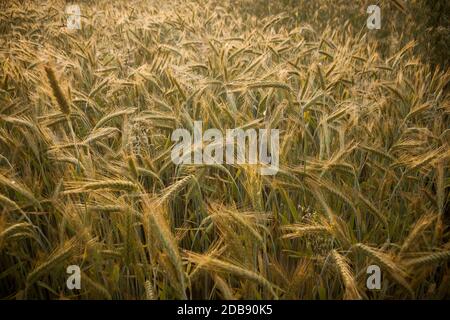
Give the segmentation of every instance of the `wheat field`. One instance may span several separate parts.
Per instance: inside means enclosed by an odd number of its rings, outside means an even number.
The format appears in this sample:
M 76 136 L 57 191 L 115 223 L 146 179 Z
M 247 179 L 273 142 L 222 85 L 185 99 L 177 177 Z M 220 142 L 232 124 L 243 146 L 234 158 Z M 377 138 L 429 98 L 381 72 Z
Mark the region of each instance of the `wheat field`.
M 0 16 L 0 298 L 7 299 L 441 299 L 450 297 L 449 171 L 450 111 L 448 68 L 429 65 L 414 52 L 419 43 L 394 36 L 389 48 L 381 48 L 373 33 L 344 24 L 317 28 L 281 11 L 258 17 L 242 13 L 240 7 L 210 0 L 172 1 L 135 0 L 113 1 L 80 1 L 82 29 L 67 30 L 63 1 L 5 1 Z M 194 121 L 202 121 L 204 128 L 216 128 L 224 132 L 229 128 L 280 129 L 279 172 L 272 176 L 262 176 L 254 164 L 175 165 L 171 159 L 171 133 L 178 128 L 192 129 Z M 378 265 L 383 275 L 380 290 L 366 288 L 367 266 Z M 81 270 L 81 290 L 71 290 L 66 287 L 68 265 L 78 265 Z

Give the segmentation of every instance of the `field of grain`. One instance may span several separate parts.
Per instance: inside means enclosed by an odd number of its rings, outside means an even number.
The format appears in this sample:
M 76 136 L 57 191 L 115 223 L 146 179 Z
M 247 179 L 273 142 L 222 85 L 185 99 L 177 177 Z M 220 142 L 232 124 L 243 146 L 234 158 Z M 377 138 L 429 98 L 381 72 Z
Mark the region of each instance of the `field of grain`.
M 133 0 L 115 1 L 79 1 L 82 17 L 80 30 L 66 29 L 65 1 L 5 1 L 0 8 L 0 299 L 441 299 L 450 297 L 450 193 L 450 132 L 449 69 L 429 64 L 414 50 L 421 45 L 399 32 L 390 35 L 385 31 L 382 46 L 373 31 L 338 23 L 331 16 L 323 27 L 305 23 L 303 18 L 255 2 L 241 6 L 209 0 L 171 1 Z M 194 121 L 202 121 L 204 127 L 224 131 L 231 128 L 275 128 L 280 130 L 279 171 L 273 176 L 261 175 L 256 164 L 175 165 L 171 159 L 171 133 L 178 128 L 192 129 Z M 382 272 L 381 289 L 369 290 L 366 285 L 369 265 L 378 265 Z M 69 289 L 66 285 L 68 265 L 81 267 L 81 289 Z M 258 16 L 248 13 L 252 6 L 266 13 Z M 362 21 L 366 20 L 365 7 L 361 7 Z

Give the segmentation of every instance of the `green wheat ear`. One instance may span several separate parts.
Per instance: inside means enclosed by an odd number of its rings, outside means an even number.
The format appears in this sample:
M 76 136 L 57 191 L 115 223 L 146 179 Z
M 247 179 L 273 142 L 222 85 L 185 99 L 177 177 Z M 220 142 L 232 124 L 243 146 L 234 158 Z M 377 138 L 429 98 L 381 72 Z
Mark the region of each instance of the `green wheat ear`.
M 64 95 L 62 90 L 56 78 L 55 74 L 53 70 L 50 66 L 49 67 L 48 65 L 44 67 L 50 85 L 52 89 L 53 94 L 61 110 L 64 114 L 69 115 L 70 113 L 70 106 L 65 96 Z

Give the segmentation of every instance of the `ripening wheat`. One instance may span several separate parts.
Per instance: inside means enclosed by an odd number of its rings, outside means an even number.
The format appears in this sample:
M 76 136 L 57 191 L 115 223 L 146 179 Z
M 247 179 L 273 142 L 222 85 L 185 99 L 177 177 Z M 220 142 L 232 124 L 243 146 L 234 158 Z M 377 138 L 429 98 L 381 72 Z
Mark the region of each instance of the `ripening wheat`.
M 82 17 L 80 31 L 65 28 L 64 1 L 27 2 L 24 6 L 9 0 L 0 17 L 0 297 L 11 299 L 103 298 L 112 299 L 328 299 L 441 298 L 450 297 L 449 173 L 450 108 L 448 87 L 450 72 L 424 64 L 414 53 L 415 42 L 397 41 L 384 51 L 369 32 L 334 25 L 318 30 L 287 14 L 273 14 L 260 19 L 241 13 L 237 6 L 222 6 L 214 1 L 166 1 L 136 0 L 112 2 L 104 0 L 80 2 Z M 173 145 L 170 134 L 177 128 L 191 129 L 195 121 L 202 121 L 204 128 L 216 128 L 223 132 L 231 128 L 280 129 L 280 169 L 275 176 L 263 176 L 251 165 L 174 165 L 170 156 Z M 366 268 L 376 263 L 383 272 L 382 290 L 371 291 L 366 288 Z M 66 267 L 78 264 L 82 271 L 82 289 L 70 291 L 66 286 Z

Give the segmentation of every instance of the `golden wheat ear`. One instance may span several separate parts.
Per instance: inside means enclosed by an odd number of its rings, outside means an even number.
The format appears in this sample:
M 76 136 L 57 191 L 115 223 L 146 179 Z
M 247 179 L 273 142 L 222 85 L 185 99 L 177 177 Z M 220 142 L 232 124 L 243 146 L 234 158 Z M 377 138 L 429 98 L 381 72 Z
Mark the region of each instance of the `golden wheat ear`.
M 349 299 L 353 300 L 353 299 L 357 300 L 362 299 L 361 295 L 359 292 L 356 279 L 354 275 L 348 260 L 345 256 L 341 255 L 337 250 L 333 250 L 332 255 L 345 287 L 344 299 Z
M 69 115 L 70 113 L 70 106 L 56 78 L 56 76 L 53 69 L 47 64 L 44 68 L 50 85 L 52 89 L 53 96 L 54 96 L 62 113 Z

